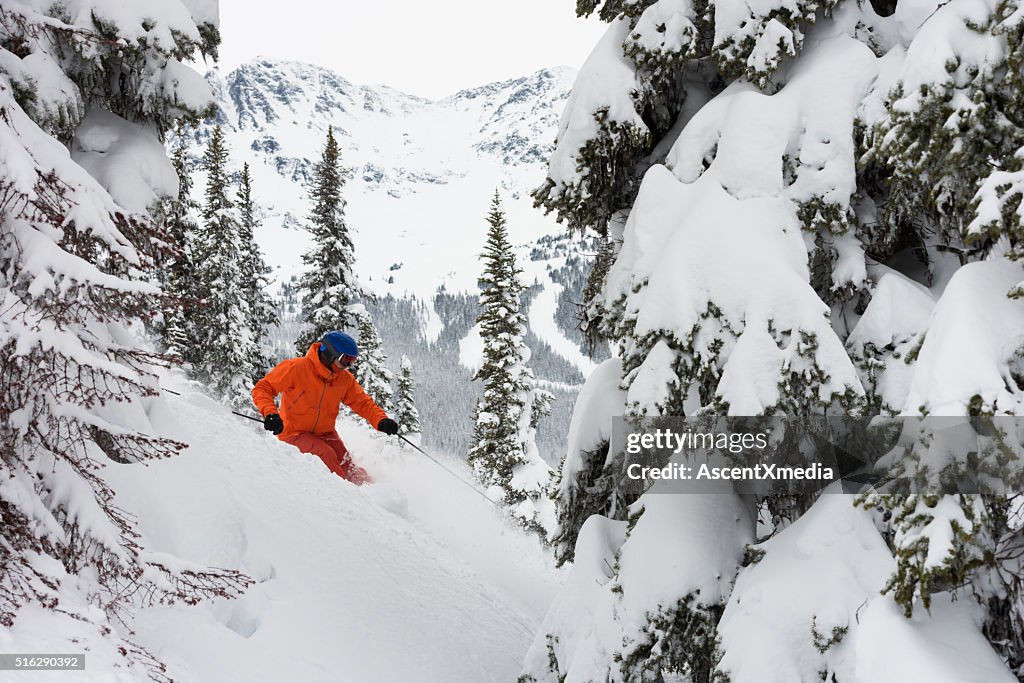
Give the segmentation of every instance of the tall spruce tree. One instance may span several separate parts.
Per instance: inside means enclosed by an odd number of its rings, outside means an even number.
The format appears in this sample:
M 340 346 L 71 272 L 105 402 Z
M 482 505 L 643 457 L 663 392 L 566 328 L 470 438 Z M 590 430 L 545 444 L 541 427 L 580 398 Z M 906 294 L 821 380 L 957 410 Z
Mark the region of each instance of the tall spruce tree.
M 168 266 L 161 271 L 161 281 L 165 295 L 165 304 L 163 308 L 163 322 L 159 330 L 164 353 L 174 360 L 191 364 L 195 362 L 198 337 L 194 324 L 194 316 L 198 304 L 196 293 L 199 288 L 197 268 L 195 264 L 194 244 L 198 228 L 197 221 L 199 206 L 191 195 L 193 185 L 188 162 L 188 147 L 183 126 L 179 126 L 172 161 L 178 181 L 178 194 L 163 200 L 161 215 L 175 250 Z
M 199 283 L 202 305 L 196 316 L 199 337 L 194 368 L 197 378 L 208 385 L 220 398 L 233 404 L 248 405 L 251 379 L 257 372 L 251 355 L 255 346 L 252 332 L 248 326 L 248 308 L 240 268 L 245 259 L 237 210 L 231 198 L 231 184 L 227 166 L 229 154 L 221 127 L 217 125 L 214 130 L 204 155 L 207 180 L 202 211 L 202 225 L 197 237 L 195 253 L 200 274 Z
M 542 508 L 546 507 L 550 470 L 537 451 L 535 430 L 539 419 L 550 412 L 551 394 L 532 387 L 533 375 L 527 365 L 531 353 L 524 342 L 525 319 L 520 310 L 523 287 L 519 278 L 522 272 L 516 264 L 499 195 L 496 190 L 487 220 L 489 227 L 483 255 L 484 271 L 479 280 L 481 309 L 477 320 L 484 345 L 483 363 L 472 379 L 482 381 L 485 390 L 474 412 L 474 435 L 467 459 L 479 481 L 486 486 L 500 491 L 504 503 L 525 527 L 544 533 Z
M 271 271 L 265 262 L 259 246 L 255 238 L 255 232 L 259 224 L 256 205 L 253 199 L 249 165 L 246 161 L 243 166 L 236 198 L 239 216 L 240 242 L 242 257 L 239 267 L 239 277 L 244 299 L 246 314 L 246 323 L 251 335 L 250 361 L 253 371 L 252 382 L 256 381 L 268 371 L 271 365 L 270 342 L 269 344 L 270 328 L 278 323 L 276 304 L 267 292 L 269 284 L 268 276 Z
M 355 326 L 355 316 L 349 308 L 363 293 L 354 275 L 354 249 L 344 213 L 346 203 L 342 195 L 345 177 L 340 161 L 340 150 L 332 131 L 329 127 L 321 159 L 315 167 L 310 196 L 313 205 L 309 219 L 314 245 L 302 258 L 306 268 L 298 284 L 302 299 L 304 328 L 296 341 L 299 353 L 305 353 L 311 343 L 330 330 L 349 330 Z
M 355 370 L 356 379 L 370 397 L 386 412 L 390 413 L 392 409 L 393 389 L 392 391 L 393 374 L 387 367 L 387 357 L 373 320 L 363 306 L 358 305 L 354 307 L 357 322 L 359 355 Z
M 421 430 L 418 411 L 415 404 L 414 387 L 411 360 L 404 354 L 401 359 L 401 366 L 397 389 L 397 395 L 395 405 L 395 419 L 400 424 L 400 434 L 418 434 Z
M 70 12 L 65 4 L 5 0 L 0 6 L 0 260 L 0 519 L 0 625 L 8 635 L 26 617 L 29 631 L 50 627 L 58 634 L 73 632 L 90 645 L 90 657 L 118 663 L 126 678 L 166 680 L 166 667 L 131 640 L 130 622 L 137 608 L 236 594 L 248 580 L 231 571 L 201 571 L 146 549 L 131 517 L 115 505 L 114 493 L 105 480 L 107 467 L 173 456 L 184 446 L 136 428 L 146 400 L 158 400 L 157 356 L 131 341 L 130 331 L 160 311 L 159 289 L 150 284 L 171 256 L 164 247 L 174 239 L 148 215 L 156 202 L 174 193 L 173 171 L 158 140 L 182 117 L 196 118 L 212 108 L 212 96 L 201 77 L 177 61 L 217 51 L 216 19 L 195 3 L 90 3 L 90 11 Z

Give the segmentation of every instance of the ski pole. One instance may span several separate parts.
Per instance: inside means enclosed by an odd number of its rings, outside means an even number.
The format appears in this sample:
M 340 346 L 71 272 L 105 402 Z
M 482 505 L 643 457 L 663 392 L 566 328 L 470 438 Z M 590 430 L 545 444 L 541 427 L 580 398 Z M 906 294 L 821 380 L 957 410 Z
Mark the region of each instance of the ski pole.
M 399 433 L 398 437 L 403 441 L 411 446 L 450 474 L 493 505 L 498 508 L 498 504 L 455 473 L 425 451 Z
M 233 410 L 229 411 L 234 415 L 257 422 L 263 425 L 263 420 Z M 180 393 L 166 388 L 160 387 L 162 391 L 178 396 L 183 395 Z

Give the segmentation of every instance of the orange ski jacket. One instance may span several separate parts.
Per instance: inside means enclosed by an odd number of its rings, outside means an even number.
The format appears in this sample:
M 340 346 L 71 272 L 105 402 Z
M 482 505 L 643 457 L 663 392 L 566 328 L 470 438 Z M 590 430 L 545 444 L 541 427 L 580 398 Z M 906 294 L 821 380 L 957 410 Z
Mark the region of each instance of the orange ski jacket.
M 375 428 L 387 415 L 362 388 L 349 370 L 333 371 L 322 364 L 318 356 L 319 342 L 315 342 L 304 357 L 283 360 L 253 387 L 252 396 L 257 409 L 264 417 L 272 413 L 280 413 L 285 428 L 278 438 L 283 441 L 300 433 L 327 434 L 334 432 L 341 402 L 345 404 Z M 280 393 L 282 397 L 280 409 L 275 405 L 274 400 Z

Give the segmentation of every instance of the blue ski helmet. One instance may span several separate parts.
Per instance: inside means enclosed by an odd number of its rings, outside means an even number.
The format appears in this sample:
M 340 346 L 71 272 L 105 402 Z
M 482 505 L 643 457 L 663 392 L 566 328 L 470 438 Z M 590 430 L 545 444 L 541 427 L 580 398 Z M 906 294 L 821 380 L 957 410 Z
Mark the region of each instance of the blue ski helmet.
M 324 335 L 320 343 L 319 351 L 328 365 L 332 364 L 340 357 L 344 355 L 355 357 L 358 356 L 358 347 L 355 339 L 346 333 L 339 331 L 331 331 Z

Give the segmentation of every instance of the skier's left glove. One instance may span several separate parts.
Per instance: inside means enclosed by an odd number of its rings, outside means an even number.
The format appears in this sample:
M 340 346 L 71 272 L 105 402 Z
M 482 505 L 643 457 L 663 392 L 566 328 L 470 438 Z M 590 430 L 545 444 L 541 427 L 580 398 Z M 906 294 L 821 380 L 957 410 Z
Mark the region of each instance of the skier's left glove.
M 273 432 L 273 434 L 278 435 L 283 431 L 284 427 L 283 421 L 279 414 L 275 413 L 270 413 L 264 419 L 264 426 L 265 430 Z
M 398 423 L 391 419 L 386 417 L 379 422 L 377 426 L 377 430 L 391 436 L 395 435 L 399 432 L 399 427 Z

